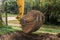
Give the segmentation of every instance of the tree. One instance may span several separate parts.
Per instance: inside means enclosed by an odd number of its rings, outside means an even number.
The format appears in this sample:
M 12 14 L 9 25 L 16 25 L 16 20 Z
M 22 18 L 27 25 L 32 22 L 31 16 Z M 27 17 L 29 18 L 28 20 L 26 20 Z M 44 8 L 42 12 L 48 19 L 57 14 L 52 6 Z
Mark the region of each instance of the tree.
M 2 17 L 1 13 L 1 9 L 0 12 L 0 27 L 4 26 L 3 25 Z
M 2 12 L 1 7 L 2 7 L 1 4 L 2 6 L 2 1 L 0 1 L 1 5 L 0 3 L 0 27 L 4 26 L 3 25 L 2 15 L 1 10 Z
M 1 28 L 3 25 L 2 14 L 3 13 L 5 13 L 6 11 L 6 0 L 1 0 L 0 3 L 1 3 L 0 6 L 0 24 Z M 6 14 L 6 26 L 7 24 L 7 13 Z
M 7 11 L 8 13 L 12 13 L 17 14 L 18 10 L 17 2 L 15 1 L 8 1 L 7 6 Z

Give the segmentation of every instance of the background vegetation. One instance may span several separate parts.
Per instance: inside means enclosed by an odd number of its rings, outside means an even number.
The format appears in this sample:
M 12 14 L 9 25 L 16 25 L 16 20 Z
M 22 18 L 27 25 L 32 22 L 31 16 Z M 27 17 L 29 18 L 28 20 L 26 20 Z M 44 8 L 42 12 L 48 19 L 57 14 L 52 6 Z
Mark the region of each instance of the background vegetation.
M 41 27 L 41 29 L 40 29 L 36 32 L 37 33 L 41 31 L 41 32 L 49 32 L 49 33 L 51 32 L 51 33 L 59 33 L 60 32 L 60 0 L 25 0 L 25 15 L 28 11 L 30 11 L 30 10 L 39 10 L 39 11 L 42 11 L 45 14 L 45 24 L 43 25 L 43 27 Z M 1 27 L 0 27 L 0 34 L 6 33 L 11 31 L 16 31 L 17 29 L 20 30 L 20 29 L 17 28 L 17 27 L 15 28 L 15 27 L 11 27 L 11 26 L 5 26 L 5 27 L 2 26 L 4 24 L 2 20 L 3 17 L 5 17 L 5 15 L 3 14 L 8 13 L 8 16 L 14 16 L 14 17 L 18 14 L 18 6 L 16 2 L 16 0 L 7 0 L 7 1 L 6 0 L 2 0 L 2 2 L 0 2 L 0 4 L 2 3 L 2 5 L 0 5 L 0 25 Z M 15 23 L 18 24 L 18 22 L 16 20 L 14 21 L 14 20 L 11 20 L 9 21 L 10 23 L 14 23 L 15 24 Z M 48 25 L 45 25 L 45 24 L 48 24 Z M 4 16 L 2 17 L 2 16 Z M 50 24 L 50 25 L 49 25 Z M 53 25 L 52 25 L 53 24 Z
M 47 24 L 60 24 L 60 0 L 28 0 L 30 1 L 26 0 L 25 1 L 25 15 L 26 13 L 27 12 L 34 9 L 34 10 L 38 10 L 43 12 L 44 13 L 46 17 L 44 18 L 46 19 L 45 22 Z M 16 14 L 18 13 L 18 7 L 16 1 L 16 0 L 11 1 L 13 0 L 9 0 L 7 3 L 7 13 Z M 4 5 L 6 5 L 5 3 Z M 6 11 L 5 9 L 4 11 Z
M 26 0 L 26 2 L 27 4 L 31 4 L 27 6 L 28 9 L 25 9 L 25 10 L 31 10 L 31 9 L 39 10 L 40 11 L 42 11 L 45 14 L 46 17 L 45 18 L 46 18 L 46 20 L 45 23 L 47 23 L 47 24 L 58 24 L 60 21 L 57 21 L 60 20 L 60 0 L 32 0 L 32 1 L 31 0 L 29 1 Z M 29 7 L 28 7 L 29 6 Z

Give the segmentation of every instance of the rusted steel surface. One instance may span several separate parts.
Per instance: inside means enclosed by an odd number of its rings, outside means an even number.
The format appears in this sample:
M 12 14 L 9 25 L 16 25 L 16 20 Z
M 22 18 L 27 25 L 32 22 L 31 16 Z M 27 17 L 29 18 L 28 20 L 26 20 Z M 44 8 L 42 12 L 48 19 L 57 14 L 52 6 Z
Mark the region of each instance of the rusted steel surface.
M 23 16 L 20 20 L 20 22 L 22 26 L 22 31 L 25 33 L 31 33 L 39 29 L 42 25 L 45 19 L 45 17 L 43 13 L 39 11 L 35 10 L 31 10 L 33 11 L 27 12 L 27 14 Z

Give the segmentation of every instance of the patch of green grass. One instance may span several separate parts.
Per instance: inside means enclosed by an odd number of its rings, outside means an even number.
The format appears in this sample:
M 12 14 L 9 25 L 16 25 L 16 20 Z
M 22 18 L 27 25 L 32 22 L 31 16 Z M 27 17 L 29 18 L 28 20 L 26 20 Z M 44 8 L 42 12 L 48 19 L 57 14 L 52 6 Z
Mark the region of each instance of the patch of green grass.
M 0 27 L 0 34 L 5 34 L 11 32 L 17 31 L 21 30 L 21 29 L 17 27 L 6 26 L 4 27 Z
M 8 17 L 13 17 L 18 15 L 16 14 L 7 13 Z M 5 13 L 2 13 L 2 16 L 5 17 L 6 16 Z
M 47 33 L 60 33 L 60 25 L 59 27 L 56 25 L 43 25 L 39 30 L 34 33 L 42 33 L 40 32 Z
M 34 34 L 43 33 L 52 33 L 50 34 L 56 33 L 60 33 L 60 25 L 59 27 L 55 25 L 43 25 L 40 29 L 33 33 L 36 33 Z M 23 30 L 19 27 L 6 26 L 4 27 L 0 27 L 0 34 L 5 34 L 10 32 L 19 31 Z

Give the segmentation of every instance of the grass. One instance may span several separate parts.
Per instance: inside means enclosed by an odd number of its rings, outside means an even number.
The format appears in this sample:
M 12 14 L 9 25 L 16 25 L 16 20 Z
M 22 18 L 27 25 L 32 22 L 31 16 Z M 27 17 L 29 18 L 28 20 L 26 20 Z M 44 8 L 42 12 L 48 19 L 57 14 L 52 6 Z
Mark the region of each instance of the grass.
M 42 33 L 60 33 L 60 24 L 59 26 L 57 25 L 49 25 L 43 24 L 45 25 L 41 25 L 43 26 L 38 30 L 35 32 L 34 31 L 35 34 Z M 0 34 L 3 34 L 13 31 L 11 32 L 16 31 L 21 31 L 21 28 L 13 26 L 6 26 L 8 27 L 4 26 L 6 27 L 1 27 L 0 30 Z M 19 21 L 17 20 L 11 20 L 7 22 L 10 22 L 8 23 L 19 24 Z
M 47 33 L 60 33 L 60 26 L 56 25 L 42 25 L 42 27 L 37 31 L 33 33 L 42 33 L 40 32 Z M 20 22 L 17 20 L 10 20 L 9 22 L 11 23 L 18 24 Z
M 59 27 L 55 25 L 43 25 L 38 31 L 34 32 L 35 34 L 44 33 L 52 33 L 50 34 L 56 33 L 60 33 L 60 25 Z M 5 34 L 10 32 L 19 31 L 23 30 L 19 27 L 6 26 L 4 27 L 0 27 L 0 34 Z
M 17 16 L 17 14 L 7 13 L 8 17 L 12 17 Z M 5 17 L 5 13 L 2 13 L 2 16 Z
M 60 33 L 60 26 L 54 25 L 43 25 L 39 30 L 34 33 L 42 33 L 40 32 L 45 33 L 52 33 L 50 34 L 54 33 L 52 34 Z
M 10 32 L 19 31 L 20 29 L 20 28 L 8 26 L 4 26 L 6 27 L 0 27 L 0 34 L 5 34 Z

